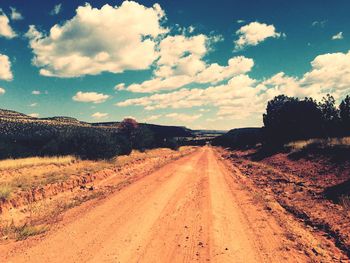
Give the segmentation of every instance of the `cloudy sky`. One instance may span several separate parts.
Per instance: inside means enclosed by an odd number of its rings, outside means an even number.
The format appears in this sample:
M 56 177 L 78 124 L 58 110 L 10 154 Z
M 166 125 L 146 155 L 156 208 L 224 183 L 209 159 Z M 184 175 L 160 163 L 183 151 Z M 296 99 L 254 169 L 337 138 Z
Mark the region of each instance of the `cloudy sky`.
M 300 97 L 311 96 L 318 99 L 330 92 L 339 100 L 350 93 L 350 1 L 344 0 L 306 1 L 254 0 L 204 0 L 200 2 L 184 0 L 168 1 L 75 1 L 1 0 L 0 9 L 0 108 L 12 109 L 39 117 L 62 115 L 75 117 L 87 121 L 112 121 L 131 116 L 142 122 L 183 125 L 193 128 L 222 129 L 262 125 L 262 117 L 267 101 L 280 94 Z

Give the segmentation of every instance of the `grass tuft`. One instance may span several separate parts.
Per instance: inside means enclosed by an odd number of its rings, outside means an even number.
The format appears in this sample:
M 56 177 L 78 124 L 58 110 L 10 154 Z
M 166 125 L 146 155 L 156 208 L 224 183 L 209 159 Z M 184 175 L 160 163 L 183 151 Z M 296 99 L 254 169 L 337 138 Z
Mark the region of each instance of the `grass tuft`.
M 24 225 L 20 227 L 18 227 L 15 229 L 16 239 L 17 241 L 26 239 L 29 237 L 41 234 L 47 231 L 49 227 L 45 226 L 38 226 Z
M 343 195 L 338 199 L 340 200 L 340 204 L 344 207 L 345 210 L 350 211 L 350 196 L 348 195 Z
M 12 187 L 11 187 L 8 185 L 0 185 L 0 201 L 6 201 L 10 199 L 12 191 Z
M 297 151 L 311 147 L 316 147 L 321 149 L 325 149 L 335 147 L 339 147 L 350 148 L 350 137 L 341 137 L 343 138 L 338 138 L 318 139 L 314 139 L 304 140 L 292 142 L 286 145 L 287 148 L 292 150 L 293 151 Z

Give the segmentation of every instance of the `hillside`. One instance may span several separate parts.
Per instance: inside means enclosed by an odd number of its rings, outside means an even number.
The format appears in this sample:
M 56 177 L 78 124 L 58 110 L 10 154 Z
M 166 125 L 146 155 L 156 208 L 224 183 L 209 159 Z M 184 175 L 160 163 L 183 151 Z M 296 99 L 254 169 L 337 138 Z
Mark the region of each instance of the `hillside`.
M 109 131 L 113 130 L 117 132 L 119 122 L 111 122 L 91 123 L 83 122 L 71 117 L 59 116 L 44 118 L 36 118 L 11 110 L 0 109 L 0 117 L 1 127 L 0 134 L 10 132 L 21 133 L 30 131 L 34 129 L 38 131 L 53 132 L 67 128 L 77 128 L 84 127 L 94 129 L 99 129 Z M 193 137 L 193 131 L 185 127 L 175 126 L 168 126 L 149 124 L 141 124 L 140 125 L 148 128 L 158 137 L 162 137 L 166 138 L 173 137 Z

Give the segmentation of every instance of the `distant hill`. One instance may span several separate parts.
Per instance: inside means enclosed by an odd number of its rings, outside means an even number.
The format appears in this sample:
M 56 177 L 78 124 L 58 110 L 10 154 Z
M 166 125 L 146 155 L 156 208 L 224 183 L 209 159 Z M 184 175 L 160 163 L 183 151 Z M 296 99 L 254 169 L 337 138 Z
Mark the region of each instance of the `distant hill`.
M 233 148 L 242 148 L 254 146 L 262 141 L 262 128 L 240 128 L 236 129 L 233 129 L 226 133 L 213 139 L 212 144 L 218 146 L 228 147 Z
M 4 118 L 19 119 L 31 119 L 33 118 L 29 116 L 15 111 L 10 110 L 0 109 L 0 118 Z
M 111 122 L 89 123 L 78 120 L 74 118 L 62 116 L 43 118 L 37 118 L 26 115 L 25 114 L 10 110 L 0 109 L 0 124 L 1 128 L 0 132 L 8 132 L 23 133 L 35 130 L 38 132 L 45 132 L 45 134 L 59 130 L 69 128 L 85 127 L 87 128 L 107 130 L 109 131 L 113 130 L 117 131 L 119 122 Z M 158 137 L 170 138 L 171 137 L 193 137 L 194 135 L 193 131 L 185 127 L 175 126 L 167 126 L 141 123 L 140 125 L 148 128 Z

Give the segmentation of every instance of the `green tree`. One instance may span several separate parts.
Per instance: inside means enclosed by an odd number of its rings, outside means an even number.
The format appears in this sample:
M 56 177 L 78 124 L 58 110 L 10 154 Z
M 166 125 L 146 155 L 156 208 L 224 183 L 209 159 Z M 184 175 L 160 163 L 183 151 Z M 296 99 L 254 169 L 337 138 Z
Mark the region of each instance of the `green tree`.
M 329 136 L 333 136 L 337 134 L 339 129 L 339 111 L 336 106 L 334 97 L 329 94 L 327 94 L 325 98 L 324 96 L 321 103 L 319 103 L 319 107 L 322 113 L 324 128 L 325 135 Z
M 341 102 L 339 107 L 340 111 L 340 117 L 342 125 L 345 130 L 346 133 L 349 133 L 350 131 L 350 97 L 348 94 L 345 99 Z

